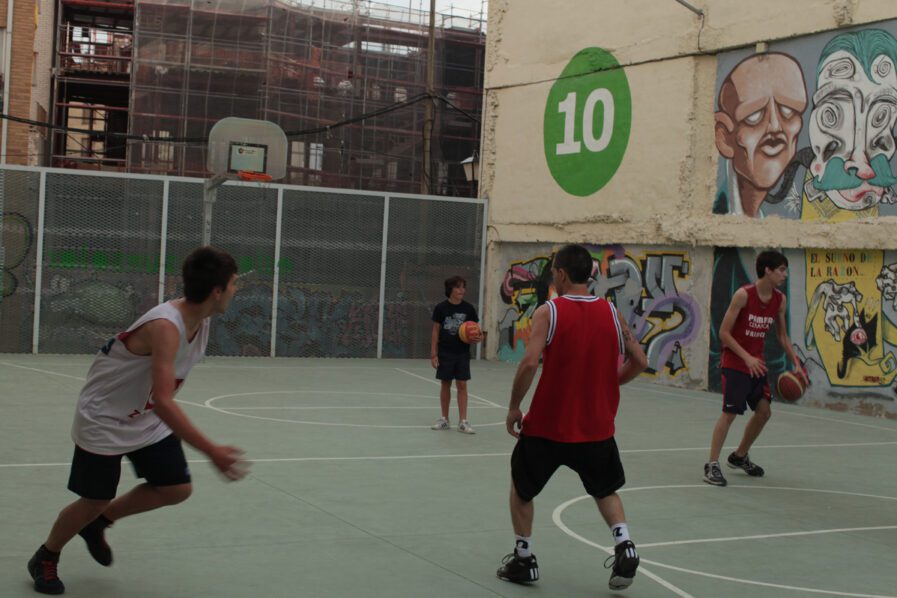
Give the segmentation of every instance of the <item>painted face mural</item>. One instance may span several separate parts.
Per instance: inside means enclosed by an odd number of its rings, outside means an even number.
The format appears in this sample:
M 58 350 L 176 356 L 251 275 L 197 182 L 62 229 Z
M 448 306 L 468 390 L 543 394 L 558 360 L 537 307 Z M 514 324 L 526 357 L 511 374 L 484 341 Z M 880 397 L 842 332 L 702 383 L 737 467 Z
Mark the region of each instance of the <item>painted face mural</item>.
M 721 155 L 730 160 L 738 185 L 730 192 L 740 200 L 729 211 L 755 216 L 767 193 L 776 183 L 795 155 L 798 137 L 803 125 L 802 116 L 807 104 L 804 76 L 799 65 L 792 57 L 779 53 L 753 55 L 738 64 L 729 74 L 720 88 L 715 128 L 716 144 Z
M 897 114 L 897 40 L 884 30 L 873 29 L 836 36 L 823 50 L 817 72 L 817 87 L 813 97 L 814 106 L 809 121 L 809 134 L 814 157 L 811 167 L 813 188 L 823 192 L 839 208 L 853 211 L 865 209 L 883 203 L 894 203 L 896 198 L 892 187 L 897 181 L 889 163 L 895 152 L 894 128 Z

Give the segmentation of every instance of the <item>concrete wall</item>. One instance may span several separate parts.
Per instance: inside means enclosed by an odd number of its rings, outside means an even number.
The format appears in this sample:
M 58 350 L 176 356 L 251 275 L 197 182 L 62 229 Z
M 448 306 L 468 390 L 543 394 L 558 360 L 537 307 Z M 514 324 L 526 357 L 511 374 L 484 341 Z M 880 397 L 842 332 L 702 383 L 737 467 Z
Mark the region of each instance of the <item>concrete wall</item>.
M 701 386 L 706 378 L 708 355 L 707 328 L 712 252 L 706 248 L 618 245 L 605 246 L 588 244 L 594 260 L 593 282 L 589 285 L 590 292 L 613 301 L 645 348 L 649 363 L 645 376 L 677 386 Z M 532 314 L 537 307 L 555 295 L 549 270 L 553 251 L 551 244 L 529 243 L 509 243 L 502 245 L 489 273 L 491 279 L 500 281 L 498 309 L 488 323 L 493 327 L 497 318 L 497 334 L 490 337 L 491 350 L 501 360 L 516 361 L 522 357 L 527 341 Z
M 505 279 L 510 267 L 534 268 L 560 244 L 576 242 L 616 248 L 637 263 L 650 253 L 681 252 L 691 260 L 690 280 L 677 279 L 677 290 L 698 302 L 702 330 L 685 346 L 688 376 L 660 370 L 652 375 L 661 382 L 715 388 L 718 376 L 714 359 L 715 314 L 728 305 L 733 281 L 741 275 L 754 279 L 752 259 L 761 248 L 782 247 L 791 261 L 789 332 L 814 374 L 814 383 L 804 402 L 897 417 L 888 344 L 894 293 L 889 292 L 897 203 L 890 203 L 895 189 L 894 127 L 897 116 L 897 57 L 890 57 L 891 40 L 897 39 L 897 3 L 876 0 L 731 2 L 720 0 L 695 1 L 700 17 L 674 1 L 634 0 L 627 2 L 568 0 L 562 10 L 548 10 L 537 0 L 491 0 L 490 9 L 481 190 L 490 200 L 486 323 L 491 335 L 511 339 L 509 323 L 520 308 L 507 300 Z M 857 78 L 846 84 L 858 100 L 839 103 L 839 47 L 871 48 L 870 66 L 854 65 Z M 843 269 L 832 275 L 811 272 L 828 251 L 847 259 L 865 259 L 861 274 Z M 842 346 L 844 335 L 867 326 L 875 314 L 875 344 Z M 814 334 L 816 318 L 823 322 L 847 311 L 839 333 Z M 489 341 L 488 353 L 503 360 L 519 355 L 519 347 Z M 848 294 L 851 280 L 863 299 L 831 307 Z M 851 353 L 847 372 L 830 355 Z M 517 323 L 518 338 L 525 338 L 525 326 Z M 642 302 L 653 299 L 643 286 Z M 540 27 L 529 26 L 537 14 Z M 830 119 L 840 109 L 841 121 Z

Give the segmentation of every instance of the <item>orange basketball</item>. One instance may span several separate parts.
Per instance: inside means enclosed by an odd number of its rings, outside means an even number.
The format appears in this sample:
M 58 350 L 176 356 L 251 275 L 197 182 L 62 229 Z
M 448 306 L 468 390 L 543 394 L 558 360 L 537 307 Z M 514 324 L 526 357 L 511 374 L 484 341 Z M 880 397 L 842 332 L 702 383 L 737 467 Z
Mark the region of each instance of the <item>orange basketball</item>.
M 479 337 L 481 337 L 481 330 L 478 324 L 472 321 L 467 321 L 462 323 L 458 331 L 459 338 L 465 343 L 474 343 L 479 341 Z
M 800 399 L 804 395 L 805 388 L 803 379 L 792 371 L 786 371 L 779 376 L 777 383 L 777 387 L 778 395 L 783 399 L 790 402 Z

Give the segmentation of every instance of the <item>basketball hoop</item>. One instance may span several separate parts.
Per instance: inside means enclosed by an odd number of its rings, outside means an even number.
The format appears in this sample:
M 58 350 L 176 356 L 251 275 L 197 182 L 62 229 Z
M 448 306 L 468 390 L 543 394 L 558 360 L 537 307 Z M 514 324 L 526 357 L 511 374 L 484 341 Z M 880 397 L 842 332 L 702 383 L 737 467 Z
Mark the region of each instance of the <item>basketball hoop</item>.
M 266 173 L 242 170 L 237 171 L 237 178 L 243 181 L 265 183 L 272 181 L 272 176 Z

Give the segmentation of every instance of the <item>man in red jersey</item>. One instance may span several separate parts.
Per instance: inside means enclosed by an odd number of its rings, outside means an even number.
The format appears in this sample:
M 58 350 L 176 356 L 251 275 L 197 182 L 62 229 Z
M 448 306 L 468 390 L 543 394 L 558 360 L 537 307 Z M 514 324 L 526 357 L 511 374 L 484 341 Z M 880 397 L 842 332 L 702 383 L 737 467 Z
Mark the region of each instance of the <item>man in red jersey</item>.
M 747 404 L 755 412 L 746 425 L 741 443 L 735 451 L 728 456 L 727 466 L 745 471 L 749 476 L 762 477 L 765 471 L 749 459 L 748 452 L 771 416 L 769 387 L 763 353 L 766 335 L 771 325 L 776 323 L 777 339 L 798 371 L 803 375 L 803 368 L 793 349 L 787 332 L 786 315 L 786 297 L 778 289 L 787 279 L 788 261 L 784 255 L 775 251 L 763 251 L 756 259 L 757 283 L 743 286 L 735 292 L 720 327 L 719 335 L 723 348 L 721 363 L 723 398 L 723 409 L 712 435 L 709 460 L 704 467 L 704 481 L 710 485 L 725 486 L 727 482 L 721 471 L 719 457 L 730 427 L 736 416 L 744 413 Z
M 578 245 L 566 245 L 555 254 L 551 271 L 555 288 L 560 296 L 539 307 L 534 313 L 530 338 L 514 379 L 506 423 L 508 432 L 518 440 L 511 459 L 510 511 L 516 539 L 515 551 L 506 556 L 496 576 L 508 582 L 532 582 L 539 578 L 538 566 L 532 548 L 533 501 L 560 465 L 565 465 L 578 473 L 586 491 L 595 498 L 599 511 L 610 528 L 616 545 L 609 586 L 613 590 L 624 589 L 632 583 L 640 559 L 629 536 L 622 502 L 616 491 L 625 484 L 625 475 L 614 436 L 614 421 L 620 399 L 619 386 L 638 376 L 647 366 L 647 359 L 640 345 L 611 303 L 588 292 L 587 283 L 593 268 L 593 260 L 587 249 Z M 520 405 L 531 385 L 542 356 L 542 374 L 526 417 L 521 412 Z M 621 365 L 620 355 L 628 357 Z

